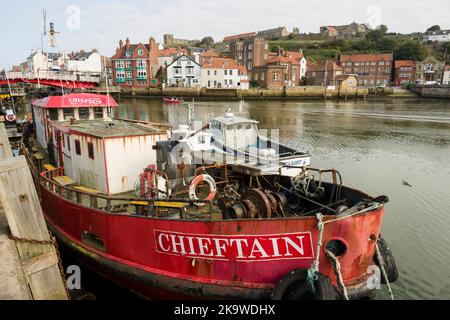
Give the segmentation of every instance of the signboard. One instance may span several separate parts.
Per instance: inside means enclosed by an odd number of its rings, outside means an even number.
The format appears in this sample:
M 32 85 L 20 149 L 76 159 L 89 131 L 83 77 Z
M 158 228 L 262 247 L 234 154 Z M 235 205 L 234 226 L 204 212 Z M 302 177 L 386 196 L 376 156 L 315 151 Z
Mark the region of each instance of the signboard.
M 183 256 L 191 258 L 227 261 L 253 262 L 283 260 L 292 259 L 310 259 L 314 257 L 311 233 L 307 232 L 267 235 L 235 235 L 231 236 L 225 235 L 193 234 L 154 230 L 156 250 L 158 253 L 168 255 Z

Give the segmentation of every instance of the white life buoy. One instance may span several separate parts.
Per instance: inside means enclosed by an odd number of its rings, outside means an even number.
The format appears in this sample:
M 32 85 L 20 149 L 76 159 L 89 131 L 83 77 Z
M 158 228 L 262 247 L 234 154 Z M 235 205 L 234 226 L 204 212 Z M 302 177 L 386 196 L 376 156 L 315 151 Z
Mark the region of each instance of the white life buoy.
M 204 182 L 208 183 L 210 190 L 210 192 L 208 196 L 204 201 L 213 201 L 215 198 L 217 192 L 217 188 L 216 184 L 214 180 L 211 176 L 206 174 L 201 174 L 203 175 L 198 175 L 191 183 L 189 189 L 189 194 L 190 200 L 194 201 L 196 200 L 200 200 L 197 196 L 196 191 L 197 187 L 200 183 Z M 198 206 L 203 206 L 207 203 L 199 203 Z
M 11 114 L 7 114 L 6 117 L 7 121 L 11 122 L 15 121 L 16 118 L 14 114 L 10 113 Z

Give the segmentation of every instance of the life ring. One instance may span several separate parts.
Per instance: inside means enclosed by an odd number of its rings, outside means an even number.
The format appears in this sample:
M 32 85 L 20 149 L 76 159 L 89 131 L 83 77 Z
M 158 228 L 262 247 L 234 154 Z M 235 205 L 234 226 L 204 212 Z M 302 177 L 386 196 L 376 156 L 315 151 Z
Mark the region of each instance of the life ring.
M 214 180 L 211 176 L 206 174 L 202 174 L 195 177 L 193 181 L 191 183 L 189 189 L 189 196 L 191 201 L 201 200 L 197 197 L 196 191 L 197 187 L 200 183 L 204 182 L 208 183 L 210 191 L 208 197 L 203 200 L 206 201 L 213 201 L 215 198 L 217 192 L 217 188 L 216 184 Z M 203 206 L 207 203 L 199 203 L 198 206 Z
M 318 274 L 318 278 L 314 283 L 315 289 L 315 293 L 311 292 L 307 282 L 308 272 L 306 269 L 297 269 L 290 272 L 280 279 L 271 295 L 271 300 L 339 300 L 339 295 L 336 289 L 332 284 L 329 278 L 322 274 Z
M 6 120 L 10 122 L 16 121 L 15 120 L 16 118 L 14 114 L 7 114 L 6 116 Z

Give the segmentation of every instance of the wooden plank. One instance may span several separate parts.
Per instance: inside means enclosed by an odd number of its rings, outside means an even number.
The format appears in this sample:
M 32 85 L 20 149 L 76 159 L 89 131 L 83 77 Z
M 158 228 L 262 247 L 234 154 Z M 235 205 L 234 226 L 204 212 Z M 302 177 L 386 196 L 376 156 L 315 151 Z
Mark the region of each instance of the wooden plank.
M 84 192 L 92 194 L 97 194 L 101 193 L 101 191 L 89 188 L 82 186 L 75 186 L 74 189 Z
M 56 252 L 52 251 L 53 252 L 46 253 L 38 257 L 33 258 L 27 261 L 22 262 L 22 265 L 23 269 L 28 276 L 41 271 L 50 267 L 54 265 L 58 264 L 58 256 L 57 258 Z
M 25 157 L 21 156 L 13 159 L 15 163 L 10 160 L 0 161 L 0 200 L 4 210 L 12 235 L 18 238 L 23 238 L 41 241 L 49 241 L 49 236 L 47 228 L 30 171 L 27 165 Z M 58 264 L 53 265 L 27 276 L 28 283 L 34 300 L 67 300 L 67 295 L 64 283 L 60 273 Z M 16 244 L 21 261 L 28 261 L 46 254 L 54 253 L 55 249 L 53 245 L 45 244 L 36 244 L 17 241 Z
M 0 300 L 31 300 L 32 298 L 31 292 L 28 285 L 26 276 L 21 266 L 20 258 L 15 242 L 10 240 L 8 236 L 9 229 L 5 214 L 0 204 L 0 255 L 1 259 L 0 268 Z
M 0 160 L 1 160 L 13 157 L 12 151 L 9 140 L 6 128 L 4 124 L 5 123 L 0 123 Z
M 53 178 L 59 185 L 63 186 L 67 186 L 71 185 L 75 183 L 76 182 L 69 177 L 67 176 L 58 176 Z
M 50 164 L 44 164 L 43 167 L 48 171 L 52 171 L 56 170 L 56 168 Z

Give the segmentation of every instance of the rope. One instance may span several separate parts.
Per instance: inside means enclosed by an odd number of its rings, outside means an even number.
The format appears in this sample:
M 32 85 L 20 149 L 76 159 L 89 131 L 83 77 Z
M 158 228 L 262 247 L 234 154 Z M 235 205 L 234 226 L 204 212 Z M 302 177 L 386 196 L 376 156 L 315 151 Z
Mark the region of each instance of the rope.
M 324 228 L 323 215 L 319 212 L 316 216 L 316 217 L 318 221 L 317 226 L 318 231 L 319 229 L 319 237 L 316 248 L 315 260 L 311 266 L 308 270 L 307 282 L 312 292 L 315 293 L 315 287 L 314 282 L 318 280 L 320 250 L 322 246 L 323 234 Z
M 326 255 L 328 259 L 332 265 L 340 291 L 345 300 L 349 300 L 349 298 L 347 290 L 345 286 L 344 281 L 342 276 L 340 263 L 336 256 L 330 251 L 326 249 Z
M 382 272 L 383 278 L 385 279 L 388 290 L 391 300 L 395 300 L 388 278 L 387 272 L 386 272 L 384 260 L 380 252 L 378 242 L 376 244 L 376 252 L 377 258 L 380 264 L 380 268 Z

